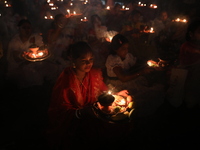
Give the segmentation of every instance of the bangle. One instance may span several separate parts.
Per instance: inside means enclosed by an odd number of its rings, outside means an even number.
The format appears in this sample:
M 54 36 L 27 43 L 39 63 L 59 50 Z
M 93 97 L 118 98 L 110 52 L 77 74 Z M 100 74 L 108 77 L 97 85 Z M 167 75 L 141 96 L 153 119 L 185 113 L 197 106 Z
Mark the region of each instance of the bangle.
M 79 119 L 81 119 L 81 118 L 80 115 L 81 117 L 80 111 L 78 108 L 75 112 L 75 116 Z

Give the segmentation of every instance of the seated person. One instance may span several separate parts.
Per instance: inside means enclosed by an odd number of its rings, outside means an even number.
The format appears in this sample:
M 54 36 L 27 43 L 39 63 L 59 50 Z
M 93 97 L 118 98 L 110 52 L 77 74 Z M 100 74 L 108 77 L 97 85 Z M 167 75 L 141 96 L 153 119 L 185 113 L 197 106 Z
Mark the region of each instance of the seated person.
M 38 33 L 34 33 L 32 29 L 32 26 L 30 21 L 25 19 L 23 19 L 19 21 L 18 25 L 19 29 L 19 33 L 14 36 L 10 41 L 8 46 L 7 61 L 8 64 L 7 69 L 6 77 L 8 81 L 11 81 L 21 88 L 24 88 L 36 85 L 41 85 L 45 82 L 45 78 L 50 81 L 54 82 L 53 80 L 57 77 L 56 72 L 57 74 L 57 68 L 53 63 L 41 62 L 39 63 L 41 64 L 29 62 L 22 57 L 22 55 L 24 51 L 28 51 L 30 46 L 34 45 L 38 47 L 40 47 L 44 45 L 42 35 L 41 37 Z
M 122 89 L 124 89 L 128 90 L 130 94 L 135 96 L 136 98 L 137 104 L 143 106 L 138 110 L 140 110 L 146 106 L 148 107 L 147 104 L 150 103 L 148 99 L 149 99 L 150 95 L 155 98 L 154 104 L 156 104 L 150 108 L 155 109 L 163 103 L 163 99 L 160 99 L 160 96 L 164 96 L 162 95 L 162 91 L 164 86 L 157 81 L 157 78 L 152 80 L 151 77 L 155 76 L 150 74 L 154 72 L 154 68 L 149 67 L 146 65 L 138 65 L 138 61 L 136 57 L 134 57 L 131 53 L 127 52 L 129 51 L 129 41 L 123 35 L 119 34 L 118 34 L 113 37 L 111 44 L 111 54 L 107 57 L 106 64 L 107 78 L 106 83 L 112 86 L 114 90 L 118 91 Z M 139 99 L 144 99 L 140 101 L 139 100 Z M 138 69 L 136 71 L 136 68 L 140 68 Z M 157 72 L 154 73 L 157 75 Z M 157 96 L 158 99 L 156 99 Z
M 129 14 L 128 19 L 123 25 L 122 27 L 122 31 L 119 33 L 126 35 L 132 35 L 134 37 L 139 37 L 140 35 L 140 31 L 144 29 L 145 25 L 145 24 L 141 19 L 142 15 L 140 11 L 138 10 L 134 10 L 130 13 L 132 14 Z
M 88 30 L 88 36 L 89 40 L 93 40 L 92 39 L 95 41 L 96 40 L 104 41 L 105 39 L 105 34 L 107 31 L 107 27 L 104 25 L 103 24 L 100 17 L 96 14 L 92 15 L 90 18 L 91 22 L 90 26 Z
M 189 25 L 187 29 L 186 36 L 186 42 L 185 42 L 181 45 L 180 50 L 178 61 L 181 68 L 184 68 L 188 70 L 188 74 L 186 79 L 184 91 L 184 100 L 187 108 L 193 108 L 196 106 L 200 107 L 200 103 L 199 99 L 200 99 L 199 89 L 200 81 L 199 83 L 200 67 L 200 20 L 198 19 L 193 21 L 189 24 Z
M 76 27 L 72 27 L 71 24 L 70 20 L 68 20 L 64 14 L 57 14 L 51 25 L 51 26 L 47 33 L 47 42 L 52 53 L 56 62 L 60 63 L 62 68 L 60 69 L 64 69 L 68 64 L 66 60 L 68 59 L 65 56 L 67 52 L 68 46 L 74 42 L 74 28 Z
M 171 26 L 172 22 L 169 16 L 167 11 L 163 10 L 164 11 L 161 11 L 155 19 L 150 22 L 152 28 L 153 26 L 154 33 L 149 35 L 148 39 L 148 43 L 151 45 L 155 46 L 156 49 L 158 54 L 158 57 L 163 58 L 165 58 L 170 55 L 167 53 L 169 52 L 172 44 L 171 44 L 172 32 Z
M 122 24 L 124 20 L 124 15 L 122 11 L 121 10 L 122 7 L 120 3 L 115 3 L 114 7 L 111 8 L 108 12 L 106 16 L 106 21 L 105 21 L 107 28 L 108 26 L 108 31 L 112 30 L 118 32 L 120 32 L 122 27 Z

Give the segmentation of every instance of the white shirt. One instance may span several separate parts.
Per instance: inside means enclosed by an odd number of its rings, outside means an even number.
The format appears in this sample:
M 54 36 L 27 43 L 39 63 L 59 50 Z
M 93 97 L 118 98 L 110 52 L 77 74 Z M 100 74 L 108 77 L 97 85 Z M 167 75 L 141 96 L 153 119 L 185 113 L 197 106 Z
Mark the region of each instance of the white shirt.
M 127 53 L 127 54 L 124 60 L 122 61 L 120 57 L 117 55 L 110 55 L 108 56 L 106 61 L 107 75 L 110 77 L 116 77 L 116 75 L 113 71 L 113 68 L 117 66 L 118 66 L 122 67 L 124 71 L 128 71 L 131 67 L 135 65 L 137 58 L 132 55 L 131 53 Z
M 43 43 L 43 37 L 38 34 L 35 33 L 30 36 L 29 40 L 27 40 L 27 41 L 23 43 L 20 38 L 19 34 L 18 34 L 13 37 L 9 43 L 8 48 L 7 58 L 8 64 L 8 70 L 12 70 L 17 68 L 18 67 L 20 63 L 15 61 L 13 54 L 14 51 L 20 52 L 22 55 L 22 52 L 28 50 L 29 46 L 33 43 L 30 43 L 30 39 L 33 37 L 35 37 L 35 44 L 40 47 L 41 46 L 45 43 Z M 20 58 L 21 58 L 20 54 L 19 57 Z

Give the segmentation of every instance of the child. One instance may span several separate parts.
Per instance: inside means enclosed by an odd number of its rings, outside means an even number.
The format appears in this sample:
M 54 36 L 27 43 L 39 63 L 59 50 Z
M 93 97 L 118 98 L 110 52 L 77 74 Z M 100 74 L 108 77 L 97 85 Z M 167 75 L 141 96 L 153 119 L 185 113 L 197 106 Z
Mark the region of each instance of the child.
M 163 85 L 155 83 L 154 82 L 151 86 L 150 84 L 151 80 L 148 79 L 151 74 L 154 70 L 154 69 L 145 65 L 138 66 L 138 62 L 137 58 L 132 55 L 132 54 L 128 52 L 129 48 L 129 42 L 126 37 L 120 34 L 118 34 L 113 37 L 111 44 L 111 53 L 107 58 L 106 62 L 107 74 L 108 78 L 106 82 L 108 84 L 109 84 L 117 90 L 115 91 L 119 91 L 123 89 L 127 89 L 129 93 L 134 96 L 136 101 L 136 105 L 138 106 L 137 111 L 141 112 L 144 115 L 148 115 L 152 114 L 163 102 L 164 100 L 165 99 L 161 98 L 163 93 Z M 153 98 L 153 104 L 151 100 L 152 100 Z M 137 69 L 136 66 L 137 66 L 139 67 Z M 149 106 L 151 106 L 150 110 Z

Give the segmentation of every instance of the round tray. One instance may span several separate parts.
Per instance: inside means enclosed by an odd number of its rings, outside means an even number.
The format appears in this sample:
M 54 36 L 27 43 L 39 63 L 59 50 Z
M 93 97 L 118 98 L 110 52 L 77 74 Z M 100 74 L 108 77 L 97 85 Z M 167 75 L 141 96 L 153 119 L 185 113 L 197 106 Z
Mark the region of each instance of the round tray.
M 106 113 L 99 109 L 97 102 L 95 103 L 94 103 L 93 107 L 93 111 L 96 117 L 104 121 L 111 123 L 121 123 L 126 122 L 131 120 L 131 117 L 135 109 L 134 107 L 132 108 L 127 108 L 125 111 L 121 112 L 120 112 L 113 114 Z
M 22 53 L 22 57 L 27 60 L 32 62 L 41 61 L 42 61 L 50 57 L 51 55 L 51 53 L 47 50 L 38 50 L 44 53 L 44 56 L 43 57 L 33 58 L 29 57 L 29 54 L 32 54 L 32 52 L 28 51 Z

